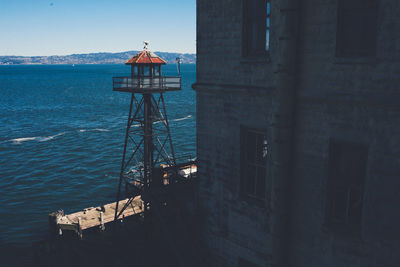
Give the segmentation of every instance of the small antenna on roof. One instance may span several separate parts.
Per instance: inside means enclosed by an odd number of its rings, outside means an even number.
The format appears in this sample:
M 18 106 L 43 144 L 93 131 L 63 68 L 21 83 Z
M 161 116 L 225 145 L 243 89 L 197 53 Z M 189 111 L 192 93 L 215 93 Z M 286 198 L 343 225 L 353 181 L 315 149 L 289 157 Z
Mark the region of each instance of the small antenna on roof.
M 178 73 L 180 77 L 181 72 L 180 67 L 181 60 L 178 56 L 176 59 L 178 72 Z
M 148 50 L 148 47 L 150 42 L 148 41 L 144 41 L 144 50 Z

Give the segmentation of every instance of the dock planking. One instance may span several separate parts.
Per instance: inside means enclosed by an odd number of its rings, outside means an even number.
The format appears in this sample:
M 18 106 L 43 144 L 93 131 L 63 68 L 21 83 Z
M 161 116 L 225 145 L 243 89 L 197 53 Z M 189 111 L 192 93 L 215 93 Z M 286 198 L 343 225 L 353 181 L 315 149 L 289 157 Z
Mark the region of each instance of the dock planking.
M 97 227 L 104 230 L 106 224 L 114 220 L 115 212 L 116 202 L 111 203 L 103 206 L 95 207 L 90 207 L 78 212 L 66 215 L 58 213 L 53 213 L 49 215 L 50 221 L 56 228 L 61 235 L 63 231 L 73 231 L 77 233 L 82 237 L 82 231 L 92 228 Z M 132 216 L 141 214 L 143 211 L 143 203 L 140 196 L 136 196 L 133 200 L 123 212 L 121 215 L 122 218 L 126 218 Z M 120 212 L 124 206 L 129 200 L 129 198 L 119 201 L 118 212 Z
M 97 228 L 102 231 L 105 230 L 105 225 L 110 222 L 114 221 L 115 215 L 116 202 L 115 202 L 102 206 L 85 208 L 84 210 L 67 215 L 66 216 L 62 210 L 55 212 L 49 213 L 49 221 L 50 231 L 55 234 L 62 235 L 64 231 L 76 232 L 81 239 L 84 230 Z M 193 161 L 173 166 L 163 166 L 164 175 L 163 178 L 163 183 L 165 186 L 169 185 L 168 171 L 172 169 L 176 170 L 179 177 L 184 180 L 191 180 L 191 178 L 196 177 L 197 171 L 197 167 Z M 140 195 L 134 198 L 123 212 L 119 214 L 130 198 L 128 198 L 119 201 L 118 208 L 118 218 L 122 221 L 123 219 L 142 214 L 144 210 L 144 205 Z

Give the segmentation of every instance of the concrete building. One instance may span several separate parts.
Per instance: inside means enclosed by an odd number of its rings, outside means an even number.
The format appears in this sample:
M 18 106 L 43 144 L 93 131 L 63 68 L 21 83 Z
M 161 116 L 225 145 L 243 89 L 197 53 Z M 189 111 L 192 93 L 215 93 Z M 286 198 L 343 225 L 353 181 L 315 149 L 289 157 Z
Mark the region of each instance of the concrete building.
M 325 266 L 400 266 L 400 19 L 400 0 L 197 0 L 197 80 L 193 87 L 197 94 L 197 140 L 199 189 L 198 198 L 203 240 L 211 263 L 216 266 Z

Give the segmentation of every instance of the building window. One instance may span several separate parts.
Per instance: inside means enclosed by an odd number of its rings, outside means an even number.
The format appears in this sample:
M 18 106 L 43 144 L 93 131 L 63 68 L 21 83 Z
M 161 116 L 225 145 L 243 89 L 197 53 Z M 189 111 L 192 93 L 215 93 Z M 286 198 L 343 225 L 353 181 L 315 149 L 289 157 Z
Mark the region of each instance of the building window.
M 360 232 L 363 206 L 364 186 L 365 182 L 366 168 L 368 153 L 368 148 L 364 145 L 335 141 L 330 141 L 329 156 L 329 170 L 327 194 L 326 205 L 326 220 L 327 226 L 344 231 Z
M 241 194 L 246 197 L 256 200 L 264 200 L 266 196 L 266 168 L 268 149 L 268 144 L 265 132 L 266 131 L 241 127 L 241 145 L 240 149 L 241 157 Z
M 239 258 L 238 265 L 238 267 L 259 267 L 259 266 L 245 259 L 241 258 Z
M 266 56 L 270 49 L 270 19 L 271 9 L 270 0 L 244 0 L 243 3 L 243 56 L 247 57 Z
M 336 49 L 336 55 L 339 57 L 349 57 L 372 56 L 376 56 L 376 45 L 378 4 L 376 0 L 338 0 L 337 40 Z

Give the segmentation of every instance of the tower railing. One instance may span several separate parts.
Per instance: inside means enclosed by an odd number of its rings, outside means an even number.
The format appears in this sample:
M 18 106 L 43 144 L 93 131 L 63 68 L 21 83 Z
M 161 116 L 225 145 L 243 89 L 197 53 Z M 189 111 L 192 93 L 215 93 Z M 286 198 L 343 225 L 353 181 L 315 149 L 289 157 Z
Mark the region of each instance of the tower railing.
M 151 92 L 160 91 L 172 91 L 181 89 L 181 76 L 162 76 L 160 77 L 113 77 L 113 91 L 121 91 L 125 92 L 136 91 L 144 92 L 147 91 Z

